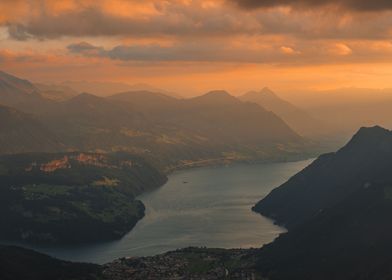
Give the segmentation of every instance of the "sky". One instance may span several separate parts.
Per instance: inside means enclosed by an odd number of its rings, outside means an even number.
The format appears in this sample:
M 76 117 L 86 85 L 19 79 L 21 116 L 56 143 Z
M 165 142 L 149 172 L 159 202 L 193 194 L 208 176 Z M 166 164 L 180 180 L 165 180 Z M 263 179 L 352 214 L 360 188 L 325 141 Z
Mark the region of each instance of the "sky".
M 129 84 L 144 83 L 189 95 L 213 89 L 225 89 L 235 93 L 267 86 L 277 90 L 312 89 L 322 90 L 343 87 L 392 88 L 392 1 L 386 0 L 167 0 L 0 0 L 0 69 L 34 81 L 47 82 L 59 82 L 69 80 L 104 81 L 124 82 Z

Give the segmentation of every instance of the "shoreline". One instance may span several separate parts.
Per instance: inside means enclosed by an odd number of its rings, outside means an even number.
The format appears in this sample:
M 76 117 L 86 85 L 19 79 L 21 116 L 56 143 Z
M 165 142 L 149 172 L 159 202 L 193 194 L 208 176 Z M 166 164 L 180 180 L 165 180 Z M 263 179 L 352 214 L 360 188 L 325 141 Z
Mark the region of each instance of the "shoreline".
M 247 164 L 251 165 L 256 164 L 262 164 L 285 163 L 296 162 L 314 159 L 318 157 L 320 153 L 313 153 L 315 154 L 310 154 L 294 156 L 293 157 L 264 159 L 260 158 L 259 159 L 255 158 L 239 159 L 221 158 L 217 158 L 205 159 L 189 161 L 183 164 L 179 164 L 176 166 L 167 168 L 162 171 L 167 176 L 178 171 L 194 169 L 195 168 L 211 167 L 228 166 L 235 164 Z
M 42 252 L 48 252 L 51 250 L 49 249 L 66 247 L 68 246 L 61 245 L 59 246 L 51 244 L 31 244 L 20 242 L 8 242 L 4 241 L 3 244 L 20 246 L 26 248 L 28 248 Z M 241 165 L 248 166 L 260 164 L 275 164 L 284 163 L 305 161 L 311 158 L 306 158 L 304 159 L 287 161 L 251 161 L 253 162 L 245 161 L 247 162 L 241 161 L 234 161 L 227 164 L 231 165 Z M 110 241 L 105 242 L 76 244 L 72 245 L 75 249 L 86 246 L 95 245 L 99 245 L 99 244 L 103 245 L 107 243 L 115 242 L 122 239 L 124 236 L 133 232 L 134 228 L 126 233 L 122 238 Z M 199 166 L 196 168 L 211 167 L 211 166 L 218 167 L 225 167 L 221 164 L 210 165 Z M 173 172 L 171 174 L 175 172 L 180 171 L 190 170 L 197 167 L 189 167 L 189 166 L 186 168 L 180 169 Z M 165 185 L 165 183 L 159 187 L 149 191 L 145 192 L 141 195 L 156 191 L 157 190 Z M 237 247 L 228 247 L 226 248 L 222 247 L 222 249 L 234 249 Z M 258 215 L 261 215 L 251 210 L 251 207 L 249 207 L 248 211 L 253 212 Z M 138 220 L 138 223 L 142 221 L 145 217 L 145 215 L 142 219 Z M 137 196 L 135 199 L 144 201 Z M 274 221 L 267 217 L 273 224 L 275 224 Z M 172 251 L 168 250 L 164 253 Z M 183 246 L 185 247 L 180 248 L 187 248 L 187 246 Z M 170 176 L 168 179 L 170 180 Z

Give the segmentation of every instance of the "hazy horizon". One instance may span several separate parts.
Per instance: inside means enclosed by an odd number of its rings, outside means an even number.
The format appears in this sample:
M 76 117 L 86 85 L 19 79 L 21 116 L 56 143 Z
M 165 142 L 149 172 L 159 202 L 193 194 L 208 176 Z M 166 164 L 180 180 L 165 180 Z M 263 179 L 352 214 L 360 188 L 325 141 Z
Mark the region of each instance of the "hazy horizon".
M 35 84 L 40 84 L 52 86 L 67 86 L 79 92 L 84 92 L 100 96 L 108 96 L 112 94 L 128 91 L 148 90 L 148 91 L 165 93 L 169 95 L 173 95 L 180 98 L 186 98 L 200 96 L 212 91 L 219 90 L 223 90 L 234 96 L 238 97 L 248 92 L 256 91 L 260 91 L 266 88 L 270 89 L 281 97 L 295 103 L 308 102 L 307 97 L 316 98 L 318 94 L 322 94 L 322 97 L 334 97 L 333 94 L 341 93 L 345 98 L 352 97 L 354 102 L 356 97 L 360 100 L 364 101 L 373 99 L 392 97 L 392 87 L 366 87 L 352 86 L 332 87 L 323 89 L 297 88 L 283 89 L 278 86 L 272 88 L 268 82 L 251 87 L 247 87 L 243 89 L 225 87 L 224 83 L 213 87 L 207 87 L 203 90 L 199 90 L 182 88 L 175 90 L 174 88 L 166 87 L 153 83 L 148 83 L 140 81 L 130 82 L 126 80 L 125 81 L 84 79 L 62 80 L 60 76 L 58 80 L 40 79 L 31 79 L 27 76 L 23 76 L 18 73 L 9 71 L 4 68 L 0 70 L 7 73 L 20 78 L 26 79 Z M 88 87 L 97 88 L 96 93 L 94 89 L 78 90 L 79 87 L 83 89 Z M 101 89 L 97 86 L 104 86 Z M 103 92 L 109 93 L 100 93 L 100 89 Z M 192 84 L 189 86 L 192 88 Z

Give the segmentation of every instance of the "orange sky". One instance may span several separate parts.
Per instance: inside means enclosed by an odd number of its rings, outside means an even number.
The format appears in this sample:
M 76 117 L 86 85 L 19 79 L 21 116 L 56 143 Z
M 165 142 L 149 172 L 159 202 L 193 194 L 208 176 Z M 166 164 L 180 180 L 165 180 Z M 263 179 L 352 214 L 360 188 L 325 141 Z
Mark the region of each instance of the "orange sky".
M 392 87 L 392 1 L 376 0 L 371 1 L 359 0 L 275 0 L 119 0 L 1 0 L 0 5 L 0 69 L 36 81 L 89 80 L 119 81 L 133 84 L 141 82 L 187 94 L 191 94 L 217 88 L 227 89 L 235 93 L 268 85 L 278 90 L 302 89 L 325 89 L 350 86 L 384 88 Z

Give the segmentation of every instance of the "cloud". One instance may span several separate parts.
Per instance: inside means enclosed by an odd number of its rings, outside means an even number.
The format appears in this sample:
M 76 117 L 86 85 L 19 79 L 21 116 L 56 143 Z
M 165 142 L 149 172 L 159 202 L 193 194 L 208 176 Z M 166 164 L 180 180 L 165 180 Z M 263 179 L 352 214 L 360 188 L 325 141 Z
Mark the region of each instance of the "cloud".
M 68 50 L 73 54 L 88 57 L 96 57 L 109 59 L 114 61 L 151 63 L 162 62 L 208 62 L 270 64 L 301 65 L 356 63 L 386 61 L 386 57 L 392 55 L 392 44 L 387 42 L 383 43 L 378 42 L 374 43 L 370 43 L 363 41 L 351 42 L 350 45 L 342 42 L 319 41 L 309 44 L 299 41 L 295 45 L 289 46 L 282 45 L 280 41 L 256 42 L 249 41 L 244 44 L 223 45 L 218 42 L 212 43 L 207 45 L 202 42 L 181 42 L 168 46 L 162 46 L 158 44 L 135 45 L 119 45 L 112 48 L 105 48 L 93 45 L 85 42 L 69 45 Z
M 14 54 L 3 53 L 2 61 L 33 61 L 46 55 L 61 56 L 58 66 L 68 59 L 81 65 L 105 62 L 118 65 L 136 65 L 146 67 L 153 64 L 179 64 L 176 62 L 208 62 L 244 64 L 250 63 L 263 64 L 307 65 L 388 61 L 392 55 L 390 40 L 392 32 L 392 11 L 367 13 L 362 11 L 383 11 L 374 9 L 350 8 L 351 3 L 359 3 L 363 1 L 345 1 L 329 0 L 323 1 L 291 0 L 259 1 L 222 0 L 150 0 L 146 1 L 132 0 L 39 0 L 33 1 L 5 0 L 0 2 L 0 37 L 2 48 L 13 50 Z M 339 9 L 326 7 L 340 5 Z M 370 3 L 382 3 L 376 0 Z M 283 8 L 278 5 L 290 5 Z M 243 8 L 238 8 L 233 2 Z M 31 53 L 24 52 L 31 49 Z
M 206 44 L 202 42 L 178 42 L 168 46 L 163 46 L 158 44 L 136 45 L 120 45 L 107 49 L 84 42 L 69 45 L 67 48 L 73 54 L 83 55 L 81 56 L 108 58 L 112 60 L 125 61 L 159 62 L 168 61 L 205 62 L 230 62 L 253 63 L 274 63 L 280 61 L 283 55 L 279 47 L 268 43 L 261 45 L 252 46 L 250 42 L 249 47 L 245 44 L 241 46 L 235 45 L 222 45 L 219 41 Z
M 129 36 L 138 37 L 161 36 L 224 36 L 228 34 L 255 33 L 261 28 L 255 19 L 243 17 L 236 13 L 224 13 L 217 4 L 212 5 L 209 1 L 198 0 L 189 2 L 176 0 L 162 1 L 145 1 L 151 4 L 150 13 L 142 9 L 136 14 L 132 5 L 128 6 L 122 12 L 117 9 L 127 3 L 137 5 L 138 1 L 122 1 L 115 1 L 111 6 L 109 1 L 103 6 L 102 1 L 87 2 L 91 4 L 80 5 L 76 7 L 55 12 L 46 5 L 31 4 L 34 12 L 22 16 L 10 17 L 2 23 L 8 27 L 10 36 L 18 40 L 23 40 L 34 37 L 40 39 L 53 39 L 65 36 L 81 37 L 86 36 Z M 39 3 L 39 1 L 31 3 Z
M 67 46 L 67 48 L 71 53 L 82 54 L 86 56 L 100 56 L 105 54 L 105 50 L 101 47 L 97 47 L 89 43 L 85 42 L 79 42 L 81 43 L 72 44 Z
M 16 1 L 20 7 L 11 9 L 13 1 L 0 2 L 0 24 L 6 27 L 11 38 L 15 40 L 27 40 L 31 39 L 50 40 L 66 37 L 95 37 L 128 38 L 181 38 L 189 40 L 200 38 L 206 40 L 212 37 L 228 38 L 240 35 L 250 36 L 271 35 L 284 35 L 300 37 L 304 39 L 335 38 L 365 38 L 369 39 L 390 38 L 392 21 L 392 12 L 384 13 L 352 13 L 345 11 L 330 11 L 326 8 L 309 10 L 297 9 L 259 9 L 250 11 L 234 7 L 226 2 L 233 2 L 242 7 L 251 9 L 255 7 L 273 7 L 284 4 L 311 7 L 324 7 L 324 3 L 366 3 L 363 1 L 341 1 L 335 0 L 319 1 L 301 0 L 297 1 L 283 0 L 256 1 L 226 0 L 198 0 L 188 1 L 172 0 L 160 1 L 156 0 L 142 1 L 127 0 L 65 1 L 61 0 L 57 1 L 42 0 L 32 1 Z M 365 1 L 367 3 L 377 3 L 381 1 Z M 11 12 L 5 14 L 1 9 Z
M 317 8 L 329 5 L 341 7 L 349 10 L 360 11 L 375 11 L 392 10 L 392 1 L 388 0 L 371 0 L 373 1 L 365 0 L 229 0 L 235 3 L 239 6 L 247 9 L 260 8 L 268 8 L 282 6 L 287 6 L 303 8 Z
M 336 43 L 330 48 L 330 52 L 337 55 L 344 56 L 351 55 L 353 51 L 352 50 L 350 47 L 345 44 L 341 43 Z
M 281 47 L 280 48 L 281 52 L 287 55 L 293 55 L 301 53 L 297 51 L 291 47 L 283 46 Z

